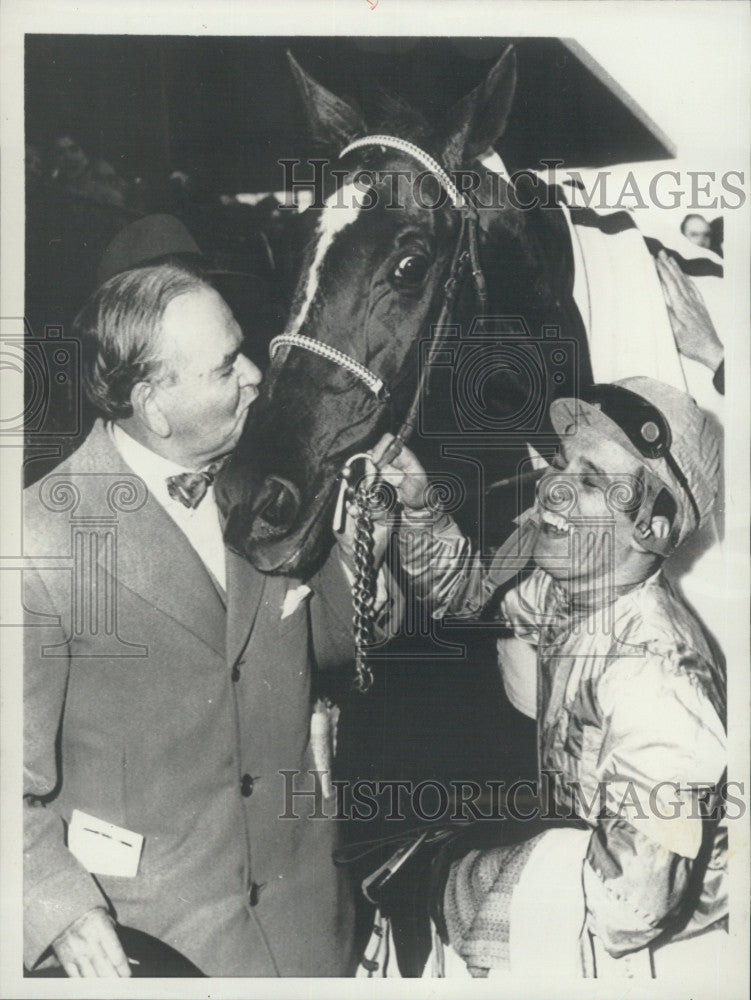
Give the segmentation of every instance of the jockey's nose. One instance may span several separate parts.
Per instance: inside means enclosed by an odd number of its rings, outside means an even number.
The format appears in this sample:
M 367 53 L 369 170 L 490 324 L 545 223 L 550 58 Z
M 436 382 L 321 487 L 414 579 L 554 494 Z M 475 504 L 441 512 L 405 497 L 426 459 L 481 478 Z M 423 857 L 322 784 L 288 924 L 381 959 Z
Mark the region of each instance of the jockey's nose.
M 536 484 L 536 497 L 538 506 L 547 511 L 567 516 L 574 508 L 578 495 L 577 491 L 580 485 L 575 476 L 563 470 L 550 468 L 545 471 Z

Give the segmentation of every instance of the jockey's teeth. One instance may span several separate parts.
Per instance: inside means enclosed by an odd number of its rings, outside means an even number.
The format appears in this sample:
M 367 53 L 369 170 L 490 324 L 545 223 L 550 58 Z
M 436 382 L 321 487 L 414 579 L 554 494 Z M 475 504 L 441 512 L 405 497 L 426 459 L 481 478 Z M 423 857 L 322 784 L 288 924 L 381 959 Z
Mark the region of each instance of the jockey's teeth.
M 542 521 L 562 533 L 569 533 L 571 530 L 571 523 L 561 515 L 543 509 L 541 513 Z

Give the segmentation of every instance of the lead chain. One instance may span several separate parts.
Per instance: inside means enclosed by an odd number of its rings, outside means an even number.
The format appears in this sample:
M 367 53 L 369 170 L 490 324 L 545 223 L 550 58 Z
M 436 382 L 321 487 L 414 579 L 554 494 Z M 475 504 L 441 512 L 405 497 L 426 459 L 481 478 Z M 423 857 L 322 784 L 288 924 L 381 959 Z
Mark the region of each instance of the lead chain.
M 370 490 L 361 486 L 355 492 L 354 499 L 357 509 L 354 544 L 355 581 L 353 589 L 353 598 L 354 610 L 353 621 L 355 644 L 355 677 L 353 686 L 359 693 L 365 693 L 373 686 L 373 673 L 368 663 L 368 650 L 374 640 L 374 619 L 376 584 L 374 552 L 374 528 L 370 505 Z

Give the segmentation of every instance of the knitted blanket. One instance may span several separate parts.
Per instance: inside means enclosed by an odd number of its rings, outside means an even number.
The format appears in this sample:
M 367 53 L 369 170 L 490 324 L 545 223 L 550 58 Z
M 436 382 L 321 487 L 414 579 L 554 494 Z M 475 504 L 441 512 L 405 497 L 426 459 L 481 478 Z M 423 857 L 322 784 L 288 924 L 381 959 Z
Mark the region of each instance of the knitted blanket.
M 544 833 L 518 844 L 486 850 L 473 850 L 452 865 L 447 882 L 444 899 L 444 913 L 450 944 L 465 961 L 473 977 L 486 977 L 489 969 L 508 969 L 510 964 L 509 952 L 510 908 L 513 893 L 530 855 Z

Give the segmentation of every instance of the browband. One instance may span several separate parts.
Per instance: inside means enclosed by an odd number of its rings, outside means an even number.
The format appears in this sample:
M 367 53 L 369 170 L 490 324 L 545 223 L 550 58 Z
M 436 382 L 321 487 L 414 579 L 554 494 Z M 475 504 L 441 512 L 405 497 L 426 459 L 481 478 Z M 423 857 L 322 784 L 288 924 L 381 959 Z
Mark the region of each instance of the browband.
M 339 156 L 340 159 L 353 150 L 370 146 L 379 146 L 392 149 L 408 154 L 438 179 L 456 208 L 467 208 L 471 207 L 466 198 L 455 185 L 442 165 L 435 159 L 419 147 L 407 140 L 398 137 L 382 134 L 377 134 L 356 139 L 344 148 Z

